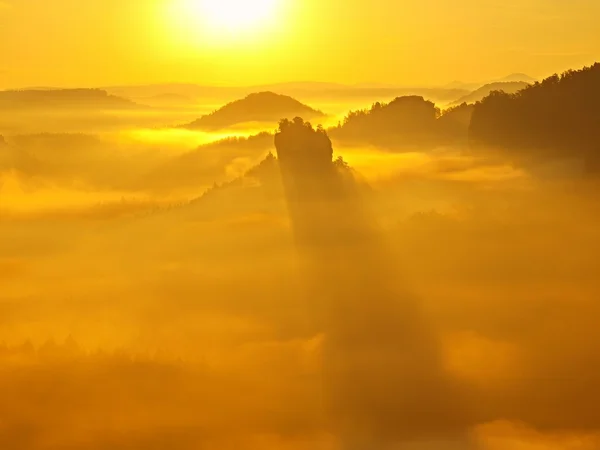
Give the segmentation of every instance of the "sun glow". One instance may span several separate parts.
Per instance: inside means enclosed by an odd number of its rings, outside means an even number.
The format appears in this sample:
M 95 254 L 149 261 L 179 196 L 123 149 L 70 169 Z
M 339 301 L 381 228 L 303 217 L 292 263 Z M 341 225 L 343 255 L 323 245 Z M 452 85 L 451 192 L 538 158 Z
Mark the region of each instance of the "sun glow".
M 268 26 L 275 18 L 277 14 L 280 0 L 181 0 L 178 7 L 178 15 L 189 24 L 193 23 L 197 27 L 201 27 L 204 32 L 209 31 L 213 36 L 236 35 L 246 34 Z
M 277 0 L 202 0 L 202 11 L 206 14 L 207 20 L 215 26 L 226 29 L 235 30 L 253 28 L 273 19 L 277 6 Z

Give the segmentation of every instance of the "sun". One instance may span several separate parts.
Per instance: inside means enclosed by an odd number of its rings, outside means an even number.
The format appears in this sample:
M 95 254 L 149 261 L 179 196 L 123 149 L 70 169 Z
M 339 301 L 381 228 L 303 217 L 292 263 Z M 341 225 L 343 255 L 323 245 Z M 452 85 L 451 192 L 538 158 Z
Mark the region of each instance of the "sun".
M 277 0 L 199 0 L 199 12 L 205 15 L 205 18 L 209 25 L 214 27 L 231 31 L 237 31 L 257 27 L 265 23 L 274 17 L 277 7 Z
M 239 35 L 268 26 L 276 17 L 280 0 L 181 0 L 178 7 L 179 13 L 184 20 L 192 23 L 197 27 L 201 27 L 205 32 L 209 31 L 214 35 Z
M 294 13 L 294 6 L 298 0 L 155 0 L 161 7 L 155 18 L 162 28 L 163 41 L 174 54 L 185 55 L 222 56 L 237 52 L 239 57 L 244 57 L 270 51 L 281 44 L 292 28 L 290 18 Z

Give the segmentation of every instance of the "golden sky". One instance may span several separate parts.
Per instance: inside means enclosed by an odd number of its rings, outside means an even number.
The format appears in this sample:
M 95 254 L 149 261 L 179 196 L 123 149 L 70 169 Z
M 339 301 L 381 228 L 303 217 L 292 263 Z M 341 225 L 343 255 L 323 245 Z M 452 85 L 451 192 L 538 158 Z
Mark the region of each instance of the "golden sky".
M 600 60 L 600 30 L 595 22 L 600 15 L 600 2 L 592 0 L 279 0 L 275 12 L 254 27 L 249 27 L 233 37 L 228 30 L 220 32 L 203 20 L 200 6 L 191 14 L 189 3 L 202 0 L 0 0 L 0 88 L 23 86 L 97 86 L 128 83 L 187 82 L 210 84 L 245 85 L 285 81 L 378 82 L 418 85 L 444 84 L 453 80 L 476 81 L 498 78 L 513 72 L 524 72 L 537 77 Z

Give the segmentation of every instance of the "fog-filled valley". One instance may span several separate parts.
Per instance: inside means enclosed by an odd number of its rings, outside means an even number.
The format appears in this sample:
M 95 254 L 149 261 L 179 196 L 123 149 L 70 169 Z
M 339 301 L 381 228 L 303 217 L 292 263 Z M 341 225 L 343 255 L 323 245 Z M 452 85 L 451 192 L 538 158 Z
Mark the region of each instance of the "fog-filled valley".
M 521 75 L 474 85 L 419 88 L 298 83 L 227 89 L 187 85 L 126 86 L 71 90 L 43 88 L 0 92 L 0 448 L 9 450 L 107 449 L 223 449 L 592 450 L 600 448 L 600 369 L 598 317 L 600 313 L 600 208 L 597 200 L 600 187 L 600 64 L 537 81 Z

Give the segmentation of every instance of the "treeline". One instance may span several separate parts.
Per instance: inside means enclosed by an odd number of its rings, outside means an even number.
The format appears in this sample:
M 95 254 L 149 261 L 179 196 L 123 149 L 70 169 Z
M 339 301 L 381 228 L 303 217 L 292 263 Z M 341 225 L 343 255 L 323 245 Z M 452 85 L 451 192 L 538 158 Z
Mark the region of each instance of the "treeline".
M 472 106 L 465 103 L 442 112 L 433 102 L 418 96 L 397 97 L 389 103 L 375 103 L 370 109 L 351 111 L 338 126 L 328 130 L 331 137 L 336 140 L 352 144 L 367 144 L 396 149 L 405 149 L 431 147 L 448 144 L 466 143 L 468 128 Z
M 477 150 L 493 149 L 502 151 L 515 162 L 524 164 L 533 160 L 570 158 L 584 161 L 588 172 L 600 172 L 600 63 L 580 70 L 571 70 L 530 85 L 515 93 L 493 91 L 482 100 L 474 104 L 465 103 L 442 111 L 433 103 L 417 96 L 399 97 L 389 103 L 375 103 L 370 109 L 351 111 L 339 125 L 328 130 L 331 137 L 346 144 L 382 146 L 395 150 L 422 150 L 447 145 L 460 145 Z
M 596 64 L 577 71 L 571 70 L 559 75 L 554 75 L 513 94 L 493 92 L 476 105 L 471 121 L 469 132 L 471 146 L 475 148 L 490 147 L 506 151 L 517 159 L 562 158 L 575 158 L 585 160 L 587 170 L 594 173 L 599 171 L 600 138 L 600 64 Z

